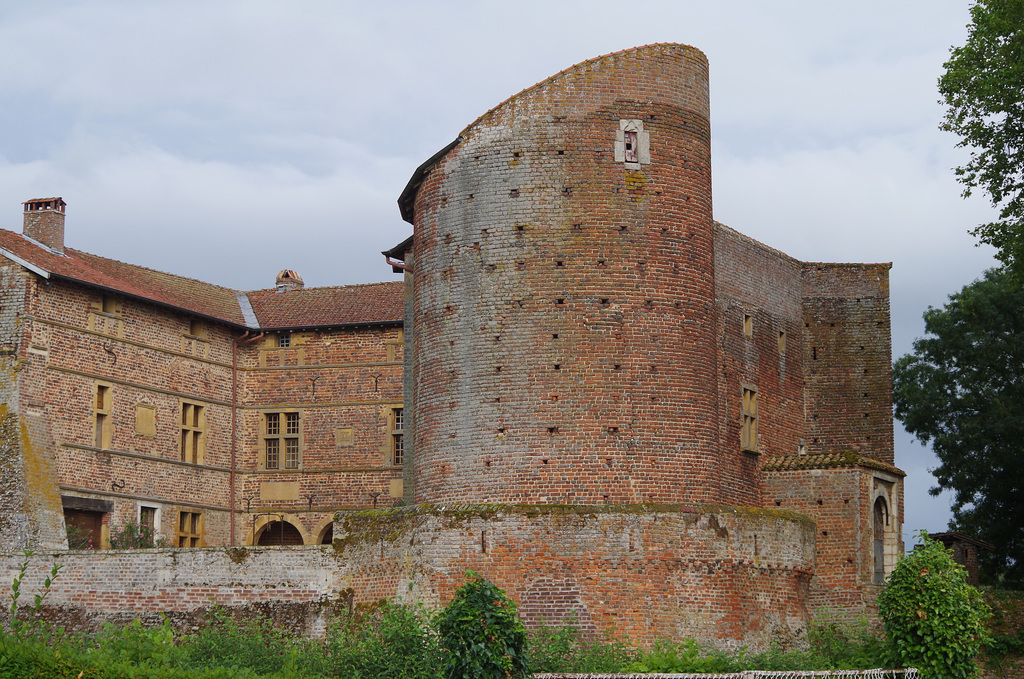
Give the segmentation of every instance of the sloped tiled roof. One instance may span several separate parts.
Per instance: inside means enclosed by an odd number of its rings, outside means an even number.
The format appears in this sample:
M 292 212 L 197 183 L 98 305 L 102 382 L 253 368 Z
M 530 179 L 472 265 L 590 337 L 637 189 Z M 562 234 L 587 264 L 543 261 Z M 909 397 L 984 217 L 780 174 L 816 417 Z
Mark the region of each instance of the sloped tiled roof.
M 285 328 L 401 322 L 404 314 L 403 301 L 403 282 L 397 281 L 359 285 L 297 289 L 285 292 L 277 292 L 273 290 L 260 290 L 247 293 L 248 299 L 261 326 L 267 328 Z
M 240 304 L 236 290 L 66 248 L 64 257 L 19 234 L 0 229 L 0 255 L 8 256 L 38 273 L 102 288 L 242 327 L 249 327 Z M 302 289 L 279 293 L 271 289 L 248 293 L 260 327 L 267 329 L 400 322 L 403 316 L 403 295 L 401 282 L 364 285 Z
M 893 465 L 875 458 L 849 451 L 842 451 L 830 453 L 812 454 L 776 455 L 768 456 L 763 467 L 763 471 L 784 471 L 818 469 L 864 467 L 877 469 L 899 475 L 906 476 L 904 472 Z

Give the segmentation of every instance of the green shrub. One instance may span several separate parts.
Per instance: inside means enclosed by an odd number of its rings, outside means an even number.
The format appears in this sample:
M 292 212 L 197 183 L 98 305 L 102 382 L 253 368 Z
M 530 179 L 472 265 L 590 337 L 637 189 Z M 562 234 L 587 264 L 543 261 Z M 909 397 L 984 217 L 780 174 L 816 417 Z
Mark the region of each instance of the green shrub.
M 131 520 L 119 528 L 111 529 L 109 540 L 112 549 L 141 549 L 168 546 L 166 539 L 162 537 L 158 537 L 153 527 Z M 71 537 L 69 531 L 69 542 Z
M 626 668 L 626 672 L 639 673 L 726 673 L 739 671 L 740 666 L 736 659 L 728 652 L 704 645 L 692 639 L 687 639 L 677 643 L 667 640 L 658 640 L 649 651 L 642 653 L 640 658 Z
M 889 577 L 878 602 L 880 615 L 885 625 L 892 660 L 896 666 L 916 666 L 923 677 L 960 679 L 973 676 L 977 671 L 974 660 L 986 638 L 985 622 L 990 612 L 977 589 L 967 584 L 965 570 L 955 562 L 942 544 L 928 539 L 927 533 L 921 532 L 922 544 L 901 559 Z
M 268 618 L 261 616 L 253 620 L 242 623 L 237 622 L 231 614 L 221 608 L 214 608 L 209 614 L 208 623 L 195 634 L 182 640 L 183 665 L 190 668 L 216 668 L 247 669 L 261 675 L 271 674 L 294 668 L 300 661 L 300 654 L 306 644 L 273 625 Z
M 528 645 L 531 671 L 538 673 L 619 673 L 637 658 L 637 652 L 625 642 L 610 635 L 597 639 L 585 639 L 576 625 L 575 620 L 571 619 L 559 627 L 540 626 L 528 631 Z
M 517 679 L 529 674 L 529 662 L 526 652 L 527 641 L 525 629 L 516 615 L 516 604 L 508 598 L 501 589 L 473 572 L 468 572 L 467 581 L 456 593 L 452 601 L 438 616 L 437 623 L 442 645 L 448 653 L 447 672 L 448 679 Z
M 440 648 L 437 636 L 433 631 L 430 617 L 422 608 L 396 604 L 386 604 L 366 614 L 354 614 L 332 626 L 325 642 L 326 660 L 324 672 L 332 676 L 356 679 L 436 679 L 441 676 L 444 665 L 444 656 Z

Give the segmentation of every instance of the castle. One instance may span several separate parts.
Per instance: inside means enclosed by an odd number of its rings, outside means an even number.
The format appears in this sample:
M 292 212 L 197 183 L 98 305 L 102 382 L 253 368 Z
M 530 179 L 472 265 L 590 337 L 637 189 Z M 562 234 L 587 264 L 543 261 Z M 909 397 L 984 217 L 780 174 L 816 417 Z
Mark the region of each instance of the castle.
M 758 644 L 779 630 L 798 633 L 815 607 L 866 612 L 901 549 L 902 472 L 893 465 L 888 264 L 803 263 L 713 221 L 707 60 L 693 47 L 660 43 L 580 63 L 516 95 L 482 116 L 415 171 L 398 204 L 414 235 L 384 254 L 405 283 L 304 290 L 296 273 L 282 271 L 273 289 L 243 293 L 63 249 L 63 200 L 27 201 L 23 235 L 1 232 L 5 392 L 0 539 L 5 546 L 64 546 L 64 525 L 77 523 L 102 536 L 129 517 L 151 523 L 176 546 L 331 543 L 344 557 L 344 581 L 360 601 L 395 596 L 436 603 L 449 597 L 469 567 L 495 579 L 515 598 L 526 621 L 557 623 L 570 613 L 588 630 L 615 628 L 639 641 L 683 635 Z M 396 499 L 406 506 L 359 513 L 351 509 L 390 506 Z

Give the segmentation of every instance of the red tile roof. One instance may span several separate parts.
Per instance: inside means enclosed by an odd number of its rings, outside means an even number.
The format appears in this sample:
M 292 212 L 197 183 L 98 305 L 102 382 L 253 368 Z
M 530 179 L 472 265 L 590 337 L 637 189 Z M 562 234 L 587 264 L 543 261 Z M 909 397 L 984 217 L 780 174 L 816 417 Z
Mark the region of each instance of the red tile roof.
M 766 458 L 763 468 L 764 471 L 784 471 L 817 469 L 864 467 L 882 470 L 905 477 L 905 472 L 891 464 L 866 455 L 862 455 L 852 451 L 840 451 L 831 453 L 780 455 L 771 455 Z
M 0 255 L 11 255 L 23 265 L 48 275 L 106 289 L 242 327 L 247 326 L 236 290 L 66 248 L 63 257 L 14 232 L 0 229 Z M 309 289 L 278 293 L 273 290 L 262 290 L 248 293 L 260 327 L 268 329 L 401 322 L 403 315 L 402 282 Z
M 285 292 L 277 292 L 273 290 L 260 290 L 247 293 L 248 299 L 262 327 L 271 328 L 291 328 L 333 325 L 372 324 L 401 322 L 404 315 L 403 282 L 397 281 L 359 285 L 297 289 Z

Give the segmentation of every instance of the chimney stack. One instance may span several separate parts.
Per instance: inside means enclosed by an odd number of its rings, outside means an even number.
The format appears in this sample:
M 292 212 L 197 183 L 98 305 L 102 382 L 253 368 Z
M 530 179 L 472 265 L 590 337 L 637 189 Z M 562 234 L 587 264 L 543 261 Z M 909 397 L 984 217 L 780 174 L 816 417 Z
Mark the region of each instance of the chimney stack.
M 292 270 L 283 270 L 277 274 L 275 285 L 276 292 L 285 292 L 297 289 L 303 289 L 304 283 L 300 275 L 296 272 Z
M 23 203 L 24 209 L 23 234 L 52 250 L 64 255 L 64 226 L 66 203 L 59 197 L 31 199 Z

